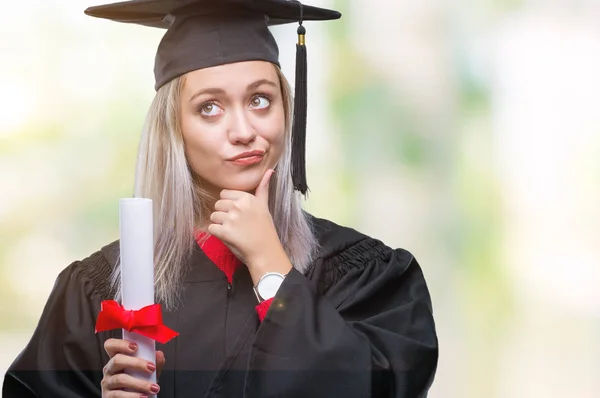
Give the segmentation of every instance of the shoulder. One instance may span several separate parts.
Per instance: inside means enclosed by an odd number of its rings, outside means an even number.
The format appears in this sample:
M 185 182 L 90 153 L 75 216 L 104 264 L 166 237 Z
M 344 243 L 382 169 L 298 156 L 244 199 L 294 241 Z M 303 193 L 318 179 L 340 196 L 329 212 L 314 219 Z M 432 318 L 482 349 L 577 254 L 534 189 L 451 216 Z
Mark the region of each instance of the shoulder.
M 314 217 L 310 214 L 310 218 L 315 236 L 319 244 L 319 251 L 318 258 L 328 263 L 348 262 L 358 266 L 369 260 L 374 259 L 389 253 L 392 249 L 379 240 L 364 234 L 352 228 L 340 225 L 326 219 Z
M 337 224 L 329 220 L 315 217 L 310 214 L 309 218 L 313 227 L 313 231 L 319 243 L 319 251 L 313 272 L 318 274 L 319 285 L 326 290 L 350 273 L 359 274 L 368 269 L 377 273 L 387 271 L 392 267 L 396 271 L 404 272 L 412 263 L 416 264 L 414 257 L 409 251 L 401 248 L 392 248 L 380 240 L 360 232 L 352 228 Z
M 86 284 L 90 286 L 90 291 L 99 296 L 102 300 L 114 297 L 115 292 L 113 290 L 110 283 L 113 270 L 118 260 L 119 252 L 119 241 L 114 241 L 83 259 L 73 262 L 60 273 L 57 279 L 57 283 L 62 283 L 66 285 L 73 284 Z
M 393 249 L 377 238 L 369 236 L 350 227 L 340 225 L 326 219 L 315 217 L 309 214 L 309 219 L 312 225 L 313 231 L 318 241 L 319 247 L 318 259 L 320 259 L 327 263 L 337 263 L 341 261 L 349 262 L 359 267 L 366 261 L 378 259 L 391 254 L 391 252 L 396 251 L 409 257 L 413 257 L 411 253 L 404 249 Z

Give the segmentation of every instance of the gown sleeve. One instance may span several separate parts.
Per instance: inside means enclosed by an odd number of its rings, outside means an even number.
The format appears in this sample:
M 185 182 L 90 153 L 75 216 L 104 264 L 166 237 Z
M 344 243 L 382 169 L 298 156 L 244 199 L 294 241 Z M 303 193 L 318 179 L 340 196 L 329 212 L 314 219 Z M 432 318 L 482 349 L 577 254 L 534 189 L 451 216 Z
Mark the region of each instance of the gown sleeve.
M 260 322 L 262 322 L 266 316 L 266 314 L 267 314 L 273 299 L 274 298 L 270 298 L 258 304 L 255 308 Z
M 79 397 L 92 398 L 101 396 L 100 384 L 102 377 L 102 368 L 109 359 L 103 348 L 103 342 L 109 335 L 102 333 L 96 335 L 94 331 L 95 319 L 100 306 L 100 297 L 96 294 L 92 280 L 84 271 L 86 267 L 94 264 L 75 262 L 66 268 L 58 277 L 45 306 L 38 324 L 30 341 L 9 368 L 5 376 L 2 393 L 3 398 L 72 398 Z
M 355 244 L 322 264 L 319 282 L 315 283 L 295 269 L 285 279 L 259 328 L 252 348 L 245 388 L 245 397 L 314 397 L 368 397 L 407 398 L 426 397 L 436 371 L 438 358 L 438 344 L 429 292 L 419 264 L 410 253 L 402 249 L 393 250 L 370 238 Z

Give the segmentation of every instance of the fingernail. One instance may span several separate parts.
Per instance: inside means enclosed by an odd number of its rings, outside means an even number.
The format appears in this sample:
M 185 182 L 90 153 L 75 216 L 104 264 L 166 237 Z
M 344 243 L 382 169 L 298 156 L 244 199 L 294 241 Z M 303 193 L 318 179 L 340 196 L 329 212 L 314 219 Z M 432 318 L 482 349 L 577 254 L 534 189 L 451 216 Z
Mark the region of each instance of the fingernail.
M 154 372 L 156 370 L 156 366 L 155 365 L 151 363 L 147 363 L 147 367 L 149 371 Z
M 141 395 L 140 398 L 148 398 L 148 396 L 146 395 Z
M 158 393 L 160 389 L 160 388 L 157 384 L 153 384 L 150 389 L 152 393 Z
M 136 350 L 137 348 L 137 344 L 135 343 L 131 343 L 130 342 L 129 347 L 132 350 Z

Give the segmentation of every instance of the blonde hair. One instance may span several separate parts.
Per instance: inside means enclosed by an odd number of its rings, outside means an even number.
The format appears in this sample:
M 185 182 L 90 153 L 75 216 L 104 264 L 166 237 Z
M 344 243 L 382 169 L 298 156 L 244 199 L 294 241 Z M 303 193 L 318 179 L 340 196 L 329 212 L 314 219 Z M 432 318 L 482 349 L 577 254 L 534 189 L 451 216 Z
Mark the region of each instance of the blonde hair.
M 153 199 L 154 214 L 155 264 L 155 299 L 169 309 L 175 308 L 180 298 L 182 284 L 186 271 L 185 267 L 196 244 L 194 237 L 195 228 L 208 218 L 212 211 L 210 207 L 212 202 L 208 192 L 202 189 L 202 180 L 192 171 L 186 156 L 180 122 L 180 98 L 185 79 L 182 75 L 159 88 L 148 112 L 140 142 L 135 177 L 135 196 Z M 290 85 L 280 69 L 274 65 L 280 82 L 286 119 L 285 128 L 285 144 L 283 152 L 270 182 L 269 205 L 277 233 L 284 249 L 294 267 L 304 273 L 313 261 L 317 251 L 318 244 L 302 206 L 300 194 L 294 191 L 291 176 L 291 140 L 292 98 Z M 120 299 L 120 265 L 113 269 L 112 281 L 113 287 Z

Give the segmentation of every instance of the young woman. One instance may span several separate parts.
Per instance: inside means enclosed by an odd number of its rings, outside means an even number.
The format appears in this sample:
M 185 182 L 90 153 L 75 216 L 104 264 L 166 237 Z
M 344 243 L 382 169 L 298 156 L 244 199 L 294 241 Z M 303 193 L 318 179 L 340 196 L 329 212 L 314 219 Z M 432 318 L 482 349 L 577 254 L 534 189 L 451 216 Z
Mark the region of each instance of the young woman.
M 425 397 L 433 380 L 439 355 L 429 293 L 419 265 L 408 251 L 388 247 L 376 239 L 303 212 L 298 191 L 306 193 L 303 158 L 305 92 L 297 91 L 294 105 L 289 86 L 279 68 L 277 47 L 267 25 L 296 21 L 338 19 L 339 13 L 286 0 L 225 0 L 215 1 L 135 0 L 87 9 L 88 14 L 114 20 L 168 28 L 158 48 L 155 69 L 157 94 L 149 110 L 140 145 L 134 196 L 152 198 L 155 212 L 155 275 L 156 301 L 162 305 L 164 324 L 180 333 L 178 337 L 158 346 L 156 361 L 152 364 L 134 356 L 137 347 L 122 338 L 120 329 L 95 334 L 94 328 L 103 300 L 119 299 L 118 241 L 67 267 L 58 278 L 33 337 L 6 374 L 2 397 L 91 397 L 132 398 L 158 393 L 158 397 Z M 160 373 L 156 386 L 123 373 L 126 368 Z M 304 30 L 301 24 L 297 84 L 302 86 Z

